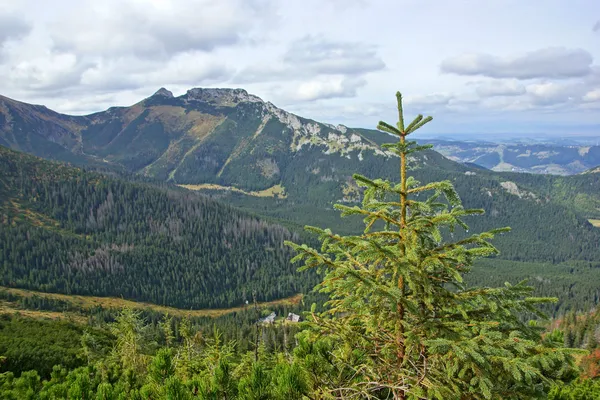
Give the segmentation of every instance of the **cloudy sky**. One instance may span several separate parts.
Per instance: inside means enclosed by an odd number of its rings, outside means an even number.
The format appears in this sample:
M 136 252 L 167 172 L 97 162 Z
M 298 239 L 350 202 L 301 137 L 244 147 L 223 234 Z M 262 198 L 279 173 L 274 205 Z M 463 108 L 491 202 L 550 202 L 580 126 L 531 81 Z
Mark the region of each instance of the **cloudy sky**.
M 83 114 L 102 110 L 114 105 L 131 105 L 164 86 L 178 96 L 193 87 L 240 87 L 297 114 L 326 122 L 373 128 L 379 119 L 394 120 L 394 94 L 397 89 L 404 93 L 408 112 L 434 114 L 435 120 L 428 129 L 436 133 L 474 133 L 482 136 L 501 133 L 542 133 L 572 135 L 600 135 L 600 0 L 285 0 L 35 0 L 0 0 L 0 95 L 45 106 L 64 113 Z

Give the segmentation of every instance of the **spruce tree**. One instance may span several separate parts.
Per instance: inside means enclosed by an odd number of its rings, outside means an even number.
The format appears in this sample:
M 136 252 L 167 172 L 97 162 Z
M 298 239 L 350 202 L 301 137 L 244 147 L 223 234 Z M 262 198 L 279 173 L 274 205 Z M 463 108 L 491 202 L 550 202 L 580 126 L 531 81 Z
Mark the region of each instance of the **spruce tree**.
M 313 305 L 311 340 L 333 343 L 328 355 L 318 355 L 333 366 L 331 385 L 317 388 L 317 394 L 324 398 L 464 399 L 537 398 L 572 364 L 569 352 L 551 337 L 543 338 L 541 329 L 524 317 L 543 316 L 536 306 L 554 299 L 530 297 L 532 289 L 523 282 L 498 288 L 468 286 L 462 281 L 477 258 L 495 255 L 499 251 L 489 242 L 495 235 L 510 230 L 505 228 L 470 235 L 464 217 L 483 213 L 483 210 L 465 209 L 451 182 L 443 181 L 422 184 L 409 175 L 408 164 L 414 154 L 432 147 L 420 145 L 406 138 L 433 119 L 419 115 L 405 126 L 401 93 L 397 93 L 399 120 L 395 126 L 380 121 L 378 130 L 397 138 L 397 142 L 381 146 L 398 157 L 390 156 L 390 163 L 399 160 L 399 183 L 354 174 L 356 183 L 364 188 L 362 206 L 335 205 L 343 216 L 362 216 L 366 227 L 361 235 L 341 236 L 326 228 L 306 227 L 309 231 L 318 234 L 322 242 L 321 250 L 288 242 L 297 252 L 294 261 L 304 260 L 303 270 L 317 267 L 325 276 L 317 288 L 329 296 L 325 312 L 317 313 Z

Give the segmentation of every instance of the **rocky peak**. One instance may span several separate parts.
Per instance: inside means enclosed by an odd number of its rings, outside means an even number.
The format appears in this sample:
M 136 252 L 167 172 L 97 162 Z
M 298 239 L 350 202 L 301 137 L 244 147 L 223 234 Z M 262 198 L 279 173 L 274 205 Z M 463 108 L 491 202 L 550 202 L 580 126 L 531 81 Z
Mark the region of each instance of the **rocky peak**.
M 258 102 L 263 103 L 263 100 L 257 96 L 250 94 L 245 89 L 215 88 L 195 88 L 188 90 L 185 96 L 188 101 L 201 101 L 219 104 L 220 105 L 234 105 L 243 102 Z
M 340 124 L 336 126 L 336 130 L 337 130 L 343 133 L 346 133 L 348 129 L 349 128 L 344 125 Z
M 161 87 L 158 91 L 153 94 L 153 96 L 160 96 L 168 98 L 172 98 L 174 97 L 172 92 L 168 90 L 163 87 Z

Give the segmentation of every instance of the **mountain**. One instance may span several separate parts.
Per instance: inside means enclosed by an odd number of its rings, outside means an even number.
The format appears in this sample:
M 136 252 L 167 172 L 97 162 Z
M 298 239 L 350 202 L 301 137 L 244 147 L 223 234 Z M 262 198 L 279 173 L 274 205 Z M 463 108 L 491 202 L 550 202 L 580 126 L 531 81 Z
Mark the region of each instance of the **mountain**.
M 70 157 L 85 163 L 94 160 L 124 167 L 129 171 L 182 184 L 214 183 L 249 190 L 262 190 L 280 182 L 288 167 L 292 155 L 318 149 L 323 155 L 344 157 L 350 160 L 360 160 L 369 153 L 390 157 L 378 147 L 374 137 L 365 137 L 366 130 L 354 130 L 340 125 L 334 126 L 302 118 L 287 112 L 241 89 L 191 89 L 184 95 L 174 98 L 171 92 L 162 88 L 152 96 L 130 107 L 113 107 L 103 112 L 77 117 L 58 114 L 42 106 L 35 106 L 0 97 L 0 144 L 47 158 L 65 159 L 70 152 Z
M 451 159 L 463 163 L 472 163 L 498 172 L 526 172 L 540 174 L 570 175 L 580 173 L 600 164 L 600 145 L 562 145 L 551 143 L 546 144 L 536 143 L 496 143 L 473 141 L 432 140 L 428 142 L 435 145 L 436 150 Z
M 40 106 L 33 106 L 7 99 L 3 100 L 4 123 L 0 137 L 13 148 L 36 153 L 41 148 L 55 158 L 77 157 L 70 162 L 121 169 L 145 177 L 182 185 L 251 212 L 304 224 L 327 226 L 341 232 L 356 232 L 361 226 L 360 219 L 341 219 L 332 207 L 335 202 L 353 203 L 360 200 L 361 190 L 350 177 L 354 173 L 397 180 L 396 159 L 379 146 L 394 139 L 378 131 L 325 124 L 294 115 L 241 89 L 206 89 L 196 88 L 177 98 L 164 88 L 131 107 L 114 107 L 102 112 L 80 117 L 73 117 L 54 113 Z M 503 257 L 511 260 L 556 262 L 577 259 L 599 259 L 600 231 L 586 220 L 600 216 L 600 182 L 592 174 L 574 177 L 538 178 L 534 175 L 498 173 L 457 163 L 434 151 L 429 151 L 410 161 L 415 175 L 421 181 L 449 179 L 454 183 L 466 206 L 486 209 L 486 217 L 473 219 L 472 229 L 481 230 L 507 225 L 514 231 L 497 239 Z
M 282 244 L 284 240 L 304 240 L 295 227 L 288 227 L 256 217 L 187 190 L 137 183 L 48 161 L 0 147 L 0 285 L 61 293 L 120 297 L 185 308 L 223 307 L 242 304 L 246 300 L 252 300 L 254 292 L 258 301 L 278 299 L 310 289 L 316 282 L 314 275 L 306 274 L 300 279 L 295 266 L 290 264 L 291 250 Z

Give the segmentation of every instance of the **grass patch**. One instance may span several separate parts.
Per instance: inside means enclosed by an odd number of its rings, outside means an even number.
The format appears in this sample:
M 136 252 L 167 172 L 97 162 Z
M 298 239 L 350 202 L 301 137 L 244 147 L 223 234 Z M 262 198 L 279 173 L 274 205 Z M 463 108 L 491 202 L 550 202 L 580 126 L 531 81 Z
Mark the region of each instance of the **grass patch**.
M 181 184 L 177 186 L 183 187 L 190 190 L 226 190 L 244 194 L 247 195 L 257 197 L 273 197 L 286 198 L 285 188 L 280 184 L 275 185 L 269 188 L 259 191 L 252 191 L 248 192 L 238 188 L 230 186 L 225 186 L 214 184 L 208 184 L 191 185 L 185 184 Z
M 137 302 L 120 298 L 76 295 L 69 295 L 54 293 L 39 292 L 30 290 L 4 287 L 0 286 L 0 290 L 18 297 L 37 297 L 63 301 L 67 302 L 81 309 L 90 309 L 99 306 L 106 309 L 120 309 L 124 308 L 139 309 L 151 309 L 160 313 L 183 317 L 218 317 L 231 313 L 241 311 L 246 307 L 242 306 L 220 309 L 207 309 L 193 310 L 181 309 L 144 302 Z M 34 311 L 13 308 L 9 303 L 3 302 L 0 308 L 0 313 L 5 312 L 19 312 L 24 315 L 27 313 L 39 313 L 39 316 L 56 317 L 67 314 L 58 312 Z M 287 298 L 257 304 L 260 308 L 266 308 L 279 305 L 290 304 L 288 305 L 298 304 L 302 299 L 302 294 L 298 294 Z
M 41 310 L 33 310 L 20 308 L 17 304 L 5 301 L 0 301 L 0 314 L 8 314 L 38 319 L 66 320 L 83 324 L 87 323 L 87 317 L 77 313 L 71 312 L 64 312 Z

